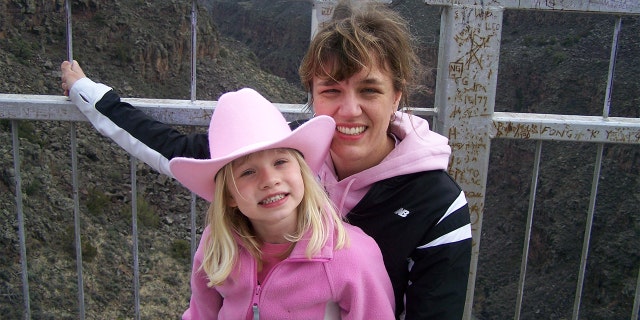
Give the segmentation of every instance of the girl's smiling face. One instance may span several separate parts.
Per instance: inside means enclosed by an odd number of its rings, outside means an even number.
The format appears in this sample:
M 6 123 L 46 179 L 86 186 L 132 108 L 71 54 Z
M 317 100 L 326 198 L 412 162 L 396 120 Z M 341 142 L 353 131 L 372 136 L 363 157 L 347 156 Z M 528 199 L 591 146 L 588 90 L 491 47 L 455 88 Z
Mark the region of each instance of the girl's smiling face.
M 271 150 L 260 151 L 239 159 L 234 160 L 232 169 L 233 179 L 227 182 L 227 186 L 232 198 L 228 200 L 230 205 L 239 209 L 251 222 L 257 234 L 263 241 L 277 243 L 285 241 L 284 235 L 295 233 L 297 226 L 297 209 L 301 202 L 304 194 L 304 185 L 298 161 L 292 154 L 293 150 L 281 149 L 269 149 Z

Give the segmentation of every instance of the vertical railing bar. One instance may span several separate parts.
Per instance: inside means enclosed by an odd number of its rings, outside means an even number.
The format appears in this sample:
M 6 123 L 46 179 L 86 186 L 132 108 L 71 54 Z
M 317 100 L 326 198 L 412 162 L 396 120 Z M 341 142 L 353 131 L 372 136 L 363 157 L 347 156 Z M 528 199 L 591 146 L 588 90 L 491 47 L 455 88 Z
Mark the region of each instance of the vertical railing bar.
M 197 100 L 196 92 L 197 76 L 196 69 L 197 63 L 197 0 L 193 0 L 192 3 L 191 22 L 192 26 L 191 48 L 191 103 Z M 196 203 L 197 197 L 195 193 L 191 191 L 191 206 L 190 210 L 191 224 L 191 239 L 190 244 L 191 250 L 191 256 L 192 262 L 197 247 L 196 236 Z
M 636 285 L 634 302 L 632 311 L 631 320 L 635 320 L 640 318 L 640 271 L 640 267 L 638 271 L 638 276 Z
M 591 235 L 597 195 L 598 183 L 600 176 L 604 144 L 599 142 L 597 153 L 592 183 L 587 219 L 585 229 L 580 267 L 577 284 L 572 319 L 577 320 L 579 317 L 579 311 L 580 307 L 585 275 L 587 258 L 588 258 L 589 246 Z
M 595 210 L 595 204 L 597 196 L 597 191 L 600 174 L 604 144 L 599 143 L 598 148 L 592 183 L 592 188 L 590 198 L 589 208 L 583 243 L 582 253 L 573 309 L 573 319 L 578 320 L 580 307 L 586 269 L 586 264 L 588 257 L 589 246 Z M 621 27 L 621 16 L 617 16 L 616 18 L 612 40 L 606 92 L 603 110 L 603 118 L 608 118 L 610 112 L 610 108 L 613 83 L 618 44 L 619 35 Z
M 514 319 L 516 320 L 520 319 L 523 297 L 524 288 L 530 243 L 533 218 L 538 181 L 542 144 L 542 140 L 538 140 L 536 146 L 534 164 L 532 175 L 529 203 L 525 234 L 522 259 L 521 263 L 520 274 L 517 297 L 515 314 Z
M 20 253 L 21 271 L 23 298 L 23 302 L 25 308 L 24 319 L 31 320 L 30 301 L 27 261 L 25 232 L 24 223 L 23 200 L 21 183 L 19 147 L 18 130 L 18 124 L 17 120 L 11 120 L 12 138 L 14 165 L 14 170 L 16 194 L 16 209 L 17 213 Z
M 139 290 L 140 286 L 139 281 L 139 268 L 138 245 L 137 207 L 137 182 L 136 171 L 137 162 L 135 157 L 131 154 L 130 158 L 131 172 L 131 196 L 132 224 L 132 242 L 133 246 L 132 250 L 134 274 L 133 284 L 134 296 L 134 306 L 135 314 L 134 318 L 138 320 L 140 319 L 140 303 Z
M 197 44 L 197 0 L 192 0 L 191 23 L 191 82 L 191 102 L 194 102 L 196 99 L 196 76 Z
M 610 56 L 610 61 L 609 65 L 607 85 L 605 98 L 603 112 L 603 116 L 605 119 L 609 116 L 613 83 L 618 44 L 619 35 L 621 27 L 621 16 L 617 16 L 615 24 Z
M 69 62 L 73 62 L 73 56 L 72 35 L 72 28 L 71 11 L 71 7 L 70 0 L 65 0 L 66 26 L 67 48 L 67 57 Z
M 82 251 L 80 229 L 81 231 L 80 218 L 78 186 L 77 169 L 77 146 L 76 127 L 74 122 L 72 121 L 70 131 L 71 156 L 72 166 L 72 188 L 74 208 L 74 233 L 76 256 L 77 280 L 78 292 L 77 294 L 79 314 L 79 319 L 85 319 L 84 290 L 82 264 Z M 67 60 L 73 63 L 72 27 L 71 1 L 67 0 L 65 2 L 66 26 L 67 48 Z
M 78 289 L 79 319 L 85 319 L 84 292 L 82 258 L 81 233 L 80 219 L 78 183 L 77 152 L 77 142 L 75 122 L 71 122 L 70 131 L 71 156 L 72 168 L 72 188 L 74 212 L 74 230 L 76 257 L 77 279 Z

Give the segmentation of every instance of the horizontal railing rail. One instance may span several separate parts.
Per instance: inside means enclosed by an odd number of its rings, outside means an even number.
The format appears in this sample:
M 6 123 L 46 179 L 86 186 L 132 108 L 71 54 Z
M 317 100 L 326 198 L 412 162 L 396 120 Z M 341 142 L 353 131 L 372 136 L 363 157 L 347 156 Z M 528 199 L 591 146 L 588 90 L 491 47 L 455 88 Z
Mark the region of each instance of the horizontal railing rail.
M 493 138 L 523 139 L 547 141 L 563 141 L 605 143 L 640 144 L 640 118 L 569 115 L 501 112 L 495 112 L 491 118 L 493 126 L 491 134 Z M 63 96 L 45 95 L 0 94 L 0 118 L 22 120 L 88 121 L 75 105 Z M 138 108 L 157 120 L 174 125 L 207 126 L 217 101 L 162 99 L 124 98 L 122 100 Z M 275 103 L 288 121 L 307 118 L 311 115 L 304 104 L 289 104 Z M 416 116 L 431 117 L 435 114 L 434 108 L 412 108 L 407 110 Z
M 9 94 L 0 93 L 0 103 L 2 107 L 0 111 L 0 117 L 6 119 L 31 120 L 89 121 L 66 96 Z M 121 100 L 138 108 L 158 120 L 173 125 L 208 126 L 211 115 L 216 105 L 217 101 L 196 100 L 198 101 L 170 99 L 122 98 Z M 282 112 L 287 120 L 291 121 L 310 117 L 311 113 L 307 110 L 307 106 L 303 104 L 293 104 L 275 103 L 276 107 Z M 410 108 L 406 110 L 416 116 L 428 117 L 434 115 L 434 108 Z

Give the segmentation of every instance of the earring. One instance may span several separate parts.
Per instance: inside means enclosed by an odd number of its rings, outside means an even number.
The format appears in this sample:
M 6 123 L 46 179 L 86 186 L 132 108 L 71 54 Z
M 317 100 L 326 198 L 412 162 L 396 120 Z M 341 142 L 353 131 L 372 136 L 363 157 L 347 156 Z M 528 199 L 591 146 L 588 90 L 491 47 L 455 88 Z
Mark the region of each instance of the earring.
M 390 123 L 394 122 L 396 120 L 396 116 L 395 111 L 393 114 L 392 112 L 390 119 Z

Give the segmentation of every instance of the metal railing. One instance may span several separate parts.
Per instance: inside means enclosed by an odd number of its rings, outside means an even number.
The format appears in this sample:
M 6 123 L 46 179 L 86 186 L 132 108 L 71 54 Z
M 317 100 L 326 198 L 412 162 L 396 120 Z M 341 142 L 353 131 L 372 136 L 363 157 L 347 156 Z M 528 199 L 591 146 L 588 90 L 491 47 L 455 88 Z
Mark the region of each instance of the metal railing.
M 640 5 L 635 1 L 606 1 L 578 0 L 571 2 L 511 1 L 505 0 L 485 1 L 465 0 L 425 0 L 424 4 L 442 6 L 442 14 L 435 109 L 415 109 L 414 114 L 425 117 L 433 117 L 434 129 L 448 137 L 453 151 L 450 166 L 450 173 L 466 192 L 472 217 L 474 243 L 465 319 L 471 319 L 485 199 L 491 139 L 523 139 L 536 141 L 535 156 L 532 176 L 514 319 L 519 319 L 521 315 L 539 173 L 543 141 L 583 142 L 597 144 L 597 150 L 573 309 L 573 319 L 579 318 L 582 293 L 602 163 L 603 148 L 605 144 L 640 145 L 640 118 L 609 117 L 618 36 L 621 26 L 619 17 L 614 27 L 611 55 L 604 108 L 601 116 L 560 115 L 502 112 L 494 112 L 501 39 L 501 28 L 504 10 L 547 10 L 626 15 L 640 15 Z M 79 318 L 85 319 L 85 306 L 80 229 L 80 211 L 78 198 L 77 157 L 74 122 L 83 122 L 87 119 L 63 96 L 0 94 L 0 119 L 11 119 L 13 156 L 14 160 L 16 204 L 22 273 L 24 315 L 27 320 L 31 318 L 24 222 L 22 184 L 20 177 L 18 126 L 19 120 L 71 121 L 72 184 L 74 215 L 74 231 L 77 267 Z M 206 126 L 216 101 L 195 100 L 196 58 L 192 53 L 191 100 L 123 99 L 161 121 L 175 125 Z M 136 206 L 136 159 L 131 157 L 132 198 L 133 268 L 135 318 L 140 319 L 139 277 Z M 316 1 L 313 6 L 312 31 L 330 15 L 335 1 Z M 287 119 L 292 120 L 304 116 L 303 106 L 296 104 L 277 104 Z M 638 319 L 640 300 L 640 274 L 639 270 L 631 319 Z M 195 195 L 192 194 L 191 219 L 191 254 L 195 249 Z M 67 0 L 67 22 L 68 58 L 73 60 L 71 40 L 71 10 Z M 193 1 L 192 18 L 192 47 L 196 46 L 197 1 Z M 467 38 L 470 30 L 475 34 Z

